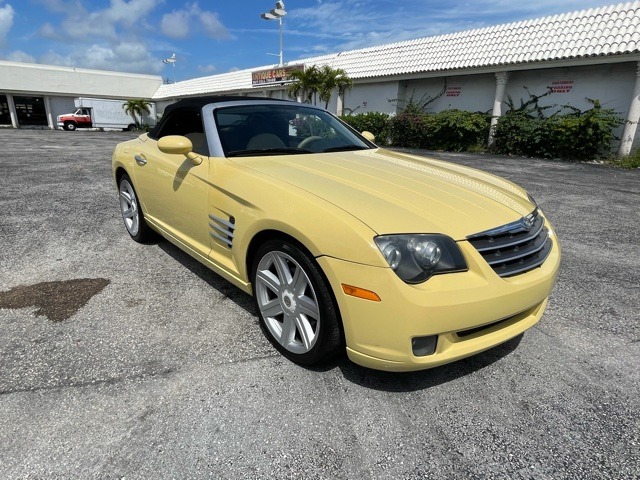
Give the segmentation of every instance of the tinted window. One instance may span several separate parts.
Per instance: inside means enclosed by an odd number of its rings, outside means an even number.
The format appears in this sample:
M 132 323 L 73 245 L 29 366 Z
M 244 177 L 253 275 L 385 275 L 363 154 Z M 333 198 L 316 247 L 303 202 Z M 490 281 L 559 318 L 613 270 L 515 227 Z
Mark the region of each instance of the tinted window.
M 223 149 L 227 156 L 295 153 L 321 153 L 334 151 L 338 149 L 353 150 L 372 148 L 373 144 L 369 143 L 336 118 L 327 112 L 302 105 L 258 104 L 226 107 L 215 110 L 214 114 Z
M 190 139 L 193 145 L 194 152 L 204 155 L 209 155 L 208 147 L 203 127 L 200 110 L 186 109 L 181 110 L 175 110 L 171 112 L 164 117 L 157 134 L 157 139 L 171 135 L 177 135 L 184 136 Z

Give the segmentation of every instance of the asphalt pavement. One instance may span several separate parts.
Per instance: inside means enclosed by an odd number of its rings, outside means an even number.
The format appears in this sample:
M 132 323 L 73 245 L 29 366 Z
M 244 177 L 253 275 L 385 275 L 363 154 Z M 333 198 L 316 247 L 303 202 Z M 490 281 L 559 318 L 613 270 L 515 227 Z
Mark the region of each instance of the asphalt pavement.
M 563 248 L 563 264 L 543 321 L 519 338 L 477 356 L 432 370 L 403 374 L 377 372 L 354 365 L 343 356 L 323 368 L 305 369 L 276 354 L 260 330 L 251 299 L 165 241 L 142 246 L 131 241 L 122 223 L 110 164 L 112 148 L 135 133 L 0 129 L 0 478 L 38 478 L 424 479 L 631 479 L 640 477 L 640 170 L 626 171 L 600 165 L 470 154 L 430 154 L 502 175 L 528 188 L 554 225 Z

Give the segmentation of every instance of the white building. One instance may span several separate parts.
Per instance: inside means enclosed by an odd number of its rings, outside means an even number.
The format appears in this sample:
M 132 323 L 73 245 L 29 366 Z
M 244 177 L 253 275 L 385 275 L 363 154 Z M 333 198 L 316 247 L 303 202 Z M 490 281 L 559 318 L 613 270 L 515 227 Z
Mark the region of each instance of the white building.
M 0 125 L 17 127 L 24 126 L 37 126 L 56 128 L 56 117 L 61 114 L 75 111 L 74 97 L 89 97 L 123 99 L 145 98 L 150 100 L 162 83 L 162 78 L 158 76 L 143 75 L 43 65 L 0 61 Z
M 541 99 L 541 105 L 570 105 L 582 110 L 590 108 L 589 99 L 598 99 L 604 107 L 615 109 L 627 123 L 617 132 L 621 140 L 618 153 L 625 154 L 640 144 L 637 128 L 640 115 L 640 0 L 616 5 L 444 35 L 435 36 L 298 60 L 290 64 L 323 65 L 344 69 L 354 81 L 354 88 L 341 98 L 333 98 L 329 110 L 359 113 L 374 111 L 396 113 L 399 105 L 408 100 L 435 97 L 444 89 L 444 93 L 428 105 L 433 112 L 453 108 L 472 111 L 491 111 L 496 119 L 504 112 L 507 94 L 518 104 L 521 99 L 528 100 L 528 93 L 541 94 L 551 88 L 554 93 Z M 158 112 L 175 99 L 206 94 L 253 95 L 284 98 L 286 85 L 281 83 L 257 84 L 252 83 L 252 73 L 274 67 L 268 66 L 203 77 L 162 86 L 160 77 L 128 76 L 139 77 L 135 94 L 130 83 L 119 95 L 111 89 L 109 94 L 102 92 L 96 83 L 93 93 L 75 92 L 71 86 L 64 92 L 71 96 L 118 96 L 150 98 L 158 103 Z M 0 104 L 4 93 L 9 97 L 22 82 L 6 87 L 4 71 L 6 62 L 0 62 Z M 39 72 L 44 79 L 38 90 L 53 95 L 45 86 L 51 83 Z M 36 69 L 50 68 L 53 75 L 57 67 L 27 66 Z

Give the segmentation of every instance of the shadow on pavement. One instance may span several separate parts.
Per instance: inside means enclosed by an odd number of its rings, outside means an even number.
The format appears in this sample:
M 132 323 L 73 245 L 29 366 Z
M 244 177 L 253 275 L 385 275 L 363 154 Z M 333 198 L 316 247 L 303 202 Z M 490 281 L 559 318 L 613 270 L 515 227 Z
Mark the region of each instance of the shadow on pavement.
M 339 369 L 345 379 L 353 383 L 369 389 L 393 392 L 407 392 L 427 389 L 451 381 L 478 371 L 505 357 L 515 350 L 521 341 L 523 333 L 513 339 L 484 352 L 462 360 L 436 368 L 414 372 L 389 372 L 379 371 L 360 366 L 350 361 L 344 353 L 322 365 L 311 367 L 298 367 L 319 373 Z M 255 317 L 258 324 L 258 313 L 252 298 L 168 241 L 160 241 L 157 246 L 208 284 L 222 295 L 229 299 Z

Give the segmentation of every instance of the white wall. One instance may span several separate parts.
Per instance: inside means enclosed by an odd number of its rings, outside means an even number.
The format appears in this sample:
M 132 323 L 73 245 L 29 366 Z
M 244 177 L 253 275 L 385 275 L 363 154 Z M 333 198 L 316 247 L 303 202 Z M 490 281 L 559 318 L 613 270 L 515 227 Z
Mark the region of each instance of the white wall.
M 40 94 L 56 94 L 80 96 L 92 96 L 104 98 L 151 98 L 162 83 L 162 78 L 157 76 L 132 74 L 35 64 L 0 61 L 0 90 L 11 92 L 17 94 L 27 94 L 36 96 Z
M 398 99 L 398 81 L 391 82 L 385 82 L 361 84 L 355 84 L 352 90 L 345 92 L 344 106 L 345 114 L 351 113 L 358 114 L 372 112 L 396 113 L 396 104 L 389 101 Z M 336 106 L 335 94 L 329 103 L 330 111 L 335 112 Z
M 74 102 L 74 97 L 50 97 L 50 102 L 51 114 L 55 123 L 56 117 L 63 114 L 68 113 L 73 113 L 76 109 Z
M 413 97 L 413 103 L 419 103 L 422 99 L 426 100 L 436 97 L 446 87 L 444 94 L 427 105 L 427 112 L 438 112 L 451 109 L 486 112 L 492 109 L 495 92 L 495 74 L 481 74 L 479 75 L 471 75 L 447 77 L 446 82 L 444 77 L 438 78 L 414 80 L 401 82 L 400 91 L 405 90 L 405 104 Z M 403 104 L 398 106 L 402 108 Z
M 614 109 L 624 122 L 626 119 L 635 83 L 637 64 L 633 63 L 608 64 L 591 66 L 516 72 L 512 73 L 507 84 L 506 93 L 511 96 L 516 107 L 520 106 L 522 100 L 526 101 L 529 97 L 526 86 L 531 94 L 539 95 L 545 93 L 549 87 L 555 87 L 559 90 L 562 82 L 569 87 L 565 91 L 557 91 L 539 100 L 539 106 L 553 106 L 544 111 L 545 115 L 550 115 L 560 110 L 562 105 L 569 105 L 584 111 L 594 107 L 588 99 L 599 100 L 603 108 Z M 614 134 L 618 137 L 622 135 L 623 125 L 614 130 Z M 637 135 L 633 145 L 640 145 L 640 140 Z M 613 145 L 617 149 L 618 142 Z
M 526 101 L 529 97 L 524 87 L 528 87 L 530 93 L 538 95 L 545 93 L 548 86 L 553 86 L 553 82 L 571 82 L 570 91 L 554 93 L 540 100 L 540 105 L 570 105 L 581 110 L 586 110 L 592 107 L 587 98 L 599 99 L 603 107 L 614 109 L 626 118 L 636 78 L 636 62 L 630 63 L 609 64 L 581 67 L 559 68 L 529 71 L 513 72 L 508 81 L 506 92 L 512 97 L 515 104 L 519 107 L 521 98 Z M 550 114 L 558 109 L 549 109 L 545 113 Z

